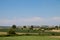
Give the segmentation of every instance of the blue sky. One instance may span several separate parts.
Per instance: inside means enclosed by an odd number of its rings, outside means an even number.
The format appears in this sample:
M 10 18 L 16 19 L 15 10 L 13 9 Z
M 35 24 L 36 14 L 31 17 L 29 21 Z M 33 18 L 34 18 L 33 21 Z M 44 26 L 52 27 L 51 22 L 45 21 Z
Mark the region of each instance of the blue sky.
M 0 25 L 14 25 L 12 24 L 21 25 L 57 25 L 58 24 L 59 26 L 60 22 L 60 0 L 0 0 Z

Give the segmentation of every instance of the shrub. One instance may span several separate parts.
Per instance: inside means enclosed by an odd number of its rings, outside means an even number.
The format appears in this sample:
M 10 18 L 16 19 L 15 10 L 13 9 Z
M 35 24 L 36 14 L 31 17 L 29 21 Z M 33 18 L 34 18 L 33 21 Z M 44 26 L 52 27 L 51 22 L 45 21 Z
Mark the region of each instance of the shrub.
M 12 29 L 11 27 L 10 30 L 8 32 L 9 35 L 15 35 L 16 33 L 15 34 L 16 25 L 12 25 Z

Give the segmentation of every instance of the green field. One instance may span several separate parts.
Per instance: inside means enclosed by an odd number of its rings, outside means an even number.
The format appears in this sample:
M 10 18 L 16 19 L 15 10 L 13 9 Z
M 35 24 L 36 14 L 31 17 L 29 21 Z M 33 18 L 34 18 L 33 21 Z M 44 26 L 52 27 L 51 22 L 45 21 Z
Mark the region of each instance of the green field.
M 0 40 L 60 40 L 60 37 L 56 37 L 48 36 L 13 36 L 11 37 L 0 37 Z

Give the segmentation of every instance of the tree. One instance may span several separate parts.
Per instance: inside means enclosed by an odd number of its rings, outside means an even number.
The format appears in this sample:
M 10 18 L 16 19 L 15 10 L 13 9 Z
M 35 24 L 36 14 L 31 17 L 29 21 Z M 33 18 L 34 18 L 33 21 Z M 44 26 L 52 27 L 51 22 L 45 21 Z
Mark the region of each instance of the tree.
M 58 30 L 59 27 L 57 26 L 54 27 Z
M 12 28 L 15 29 L 16 29 L 16 25 L 12 25 Z
M 30 30 L 33 30 L 34 26 L 32 24 Z
M 26 28 L 26 26 L 23 26 L 23 28 Z
M 11 27 L 8 33 L 9 34 L 17 34 L 15 33 L 16 25 L 12 25 L 12 29 Z

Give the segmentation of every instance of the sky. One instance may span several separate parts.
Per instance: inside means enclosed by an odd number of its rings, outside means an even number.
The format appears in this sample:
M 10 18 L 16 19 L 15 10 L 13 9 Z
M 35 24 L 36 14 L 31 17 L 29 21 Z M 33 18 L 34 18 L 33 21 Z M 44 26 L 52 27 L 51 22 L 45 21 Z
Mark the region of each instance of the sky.
M 14 24 L 17 25 L 60 25 L 60 0 L 0 0 L 0 26 L 9 26 Z

